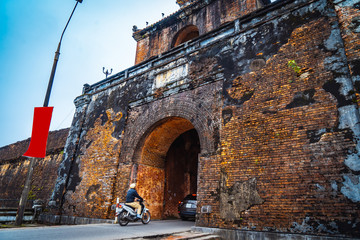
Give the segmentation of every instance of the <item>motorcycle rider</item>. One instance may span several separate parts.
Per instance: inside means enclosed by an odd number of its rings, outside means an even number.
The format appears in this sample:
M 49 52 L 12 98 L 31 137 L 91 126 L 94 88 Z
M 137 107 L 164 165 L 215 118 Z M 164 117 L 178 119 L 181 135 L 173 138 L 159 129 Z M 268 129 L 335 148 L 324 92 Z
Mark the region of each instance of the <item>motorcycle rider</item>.
M 140 201 L 142 202 L 144 198 L 140 197 L 135 188 L 137 184 L 133 183 L 129 185 L 131 186 L 130 187 L 127 193 L 126 198 L 126 205 L 128 205 L 135 208 L 135 211 L 137 211 L 137 218 L 141 218 L 141 212 L 142 208 L 139 202 Z M 136 201 L 135 198 L 138 200 L 140 200 L 138 201 Z

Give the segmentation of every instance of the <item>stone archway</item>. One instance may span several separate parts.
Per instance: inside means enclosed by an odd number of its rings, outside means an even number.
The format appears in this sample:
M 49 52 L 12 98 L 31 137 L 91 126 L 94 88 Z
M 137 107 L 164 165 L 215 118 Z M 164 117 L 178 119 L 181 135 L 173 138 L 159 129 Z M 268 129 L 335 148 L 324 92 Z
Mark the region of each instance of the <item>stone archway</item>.
M 174 148 L 173 144 L 179 141 L 180 137 L 186 133 L 196 131 L 190 121 L 183 118 L 175 117 L 170 117 L 155 124 L 151 133 L 147 135 L 142 148 L 139 161 L 136 165 L 137 167 L 136 172 L 133 176 L 132 182 L 137 182 L 139 194 L 148 201 L 148 205 L 154 219 L 160 219 L 176 215 L 175 206 L 185 195 L 190 193 L 190 189 L 192 184 L 192 190 L 196 192 L 198 154 L 192 157 L 196 160 L 189 163 L 181 163 L 176 161 L 176 158 L 185 162 L 182 158 L 171 156 L 171 165 L 166 161 L 169 150 Z M 174 188 L 173 184 L 177 184 L 178 188 Z M 176 147 L 179 149 L 186 149 L 185 145 L 183 148 Z M 201 147 L 198 147 L 198 153 Z M 172 153 L 174 156 L 174 149 Z M 192 179 L 193 184 L 190 183 Z M 165 211 L 165 205 L 167 210 Z
M 218 129 L 220 116 L 218 112 L 209 111 L 210 107 L 206 107 L 205 103 L 201 104 L 198 104 L 190 99 L 182 98 L 178 98 L 167 98 L 156 102 L 150 107 L 145 105 L 143 106 L 135 107 L 129 111 L 127 126 L 123 138 L 124 139 L 121 152 L 120 162 L 127 163 L 133 162 L 137 164 L 140 160 L 140 156 L 141 150 L 145 143 L 146 137 L 159 125 L 168 118 L 173 117 L 177 117 L 187 119 L 198 132 L 201 148 L 201 155 L 208 155 L 214 153 L 216 142 L 216 135 L 218 135 Z
M 164 160 L 171 145 L 180 135 L 192 129 L 196 131 L 199 144 L 199 155 L 209 155 L 213 154 L 216 144 L 217 126 L 218 125 L 216 112 L 209 111 L 206 104 L 197 104 L 190 99 L 182 98 L 180 94 L 178 98 L 168 98 L 159 100 L 148 105 L 142 105 L 138 107 L 133 107 L 129 112 L 126 129 L 123 136 L 124 140 L 120 157 L 120 161 L 131 168 L 131 172 L 129 176 L 129 182 L 136 181 L 138 186 L 137 189 L 142 196 L 149 201 L 148 205 L 151 210 L 154 219 L 163 217 L 164 206 L 165 166 Z

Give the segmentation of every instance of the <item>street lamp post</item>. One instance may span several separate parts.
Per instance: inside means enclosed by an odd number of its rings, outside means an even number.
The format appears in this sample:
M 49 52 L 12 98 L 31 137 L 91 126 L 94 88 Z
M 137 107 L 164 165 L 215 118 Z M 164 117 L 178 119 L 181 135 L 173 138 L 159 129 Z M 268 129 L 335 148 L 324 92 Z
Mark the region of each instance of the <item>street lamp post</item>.
M 28 167 L 28 171 L 25 182 L 23 191 L 21 196 L 17 213 L 15 221 L 15 225 L 21 225 L 23 220 L 24 213 L 26 202 L 28 198 L 33 170 L 36 158 L 32 157 L 30 159 L 30 163 Z M 58 61 L 60 53 L 61 42 L 66 29 L 69 23 L 78 4 L 78 3 L 82 3 L 83 0 L 76 0 L 76 3 L 72 12 L 62 33 L 55 55 L 51 73 L 49 80 L 48 86 L 44 102 L 43 107 L 48 107 L 49 100 L 52 87 Z

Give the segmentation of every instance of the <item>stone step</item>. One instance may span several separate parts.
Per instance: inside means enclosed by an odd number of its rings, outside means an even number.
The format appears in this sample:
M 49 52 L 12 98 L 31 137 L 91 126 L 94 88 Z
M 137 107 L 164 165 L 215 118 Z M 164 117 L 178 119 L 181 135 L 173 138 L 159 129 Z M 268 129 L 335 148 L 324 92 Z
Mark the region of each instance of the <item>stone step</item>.
M 203 237 L 199 238 L 196 238 L 196 240 L 224 240 L 222 238 L 216 235 L 211 235 Z
M 149 236 L 137 238 L 131 238 L 131 240 L 141 240 L 145 239 L 152 240 L 193 240 L 191 239 L 198 240 L 223 240 L 222 238 L 216 235 L 207 233 L 202 233 L 190 231 L 186 231 L 188 232 L 172 233 L 174 234 L 159 235 Z M 130 240 L 130 237 L 129 239 L 125 239 L 122 240 Z
M 163 240 L 188 240 L 192 239 L 199 240 L 219 240 L 223 239 L 219 237 L 219 236 L 207 233 L 201 233 L 195 232 L 189 231 L 191 232 L 185 232 L 174 234 L 173 235 L 162 238 L 160 239 Z

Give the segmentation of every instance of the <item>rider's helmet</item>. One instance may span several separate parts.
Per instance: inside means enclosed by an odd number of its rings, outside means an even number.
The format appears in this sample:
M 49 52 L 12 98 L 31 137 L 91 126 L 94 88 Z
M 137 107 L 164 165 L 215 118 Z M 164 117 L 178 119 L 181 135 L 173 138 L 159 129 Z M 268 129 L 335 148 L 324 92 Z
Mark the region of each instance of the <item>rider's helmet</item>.
M 136 186 L 135 182 L 134 184 L 133 182 L 131 185 L 130 183 L 130 188 L 135 188 Z

